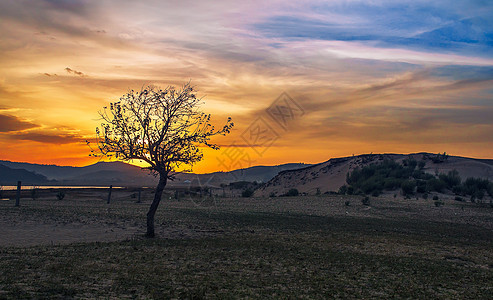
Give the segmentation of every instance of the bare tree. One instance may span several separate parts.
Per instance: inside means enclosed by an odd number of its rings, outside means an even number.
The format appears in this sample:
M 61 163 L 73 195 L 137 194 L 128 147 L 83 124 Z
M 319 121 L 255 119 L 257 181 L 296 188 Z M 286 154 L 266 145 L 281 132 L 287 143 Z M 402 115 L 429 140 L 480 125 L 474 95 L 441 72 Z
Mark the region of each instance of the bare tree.
M 192 166 L 203 158 L 201 147 L 205 145 L 213 149 L 220 149 L 217 145 L 210 142 L 211 137 L 217 135 L 226 135 L 234 125 L 230 117 L 222 128 L 217 130 L 211 123 L 211 116 L 200 111 L 201 101 L 197 96 L 193 87 L 187 82 L 180 91 L 171 86 L 164 89 L 151 86 L 144 87 L 138 92 L 131 90 L 120 98 L 118 102 L 111 103 L 109 108 L 105 107 L 99 113 L 102 119 L 101 127 L 96 128 L 98 150 L 93 155 L 111 157 L 124 161 L 135 160 L 141 160 L 149 164 L 147 168 L 159 177 L 153 201 L 147 214 L 147 237 L 155 237 L 154 224 L 154 217 L 160 202 L 162 194 L 168 180 L 173 180 L 173 175 L 176 169 L 183 165 Z

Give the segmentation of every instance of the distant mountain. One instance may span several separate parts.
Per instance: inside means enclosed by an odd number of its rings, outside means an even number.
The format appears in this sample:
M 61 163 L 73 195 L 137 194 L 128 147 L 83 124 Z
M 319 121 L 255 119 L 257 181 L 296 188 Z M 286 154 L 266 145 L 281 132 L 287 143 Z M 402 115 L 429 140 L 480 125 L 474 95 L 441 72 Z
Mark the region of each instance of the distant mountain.
M 13 169 L 3 165 L 0 165 L 0 185 L 16 185 L 18 181 L 21 181 L 23 185 L 39 185 L 52 183 L 45 176 L 41 175 L 22 169 Z
M 133 186 L 153 186 L 157 184 L 157 178 L 152 175 L 148 170 L 144 170 L 139 167 L 121 162 L 99 162 L 90 166 L 80 167 L 73 167 L 50 165 L 35 164 L 4 161 L 0 161 L 0 164 L 11 169 L 23 169 L 27 172 L 34 173 L 44 176 L 46 181 L 51 179 L 50 184 L 57 185 L 67 185 L 82 186 L 86 185 L 105 186 L 110 185 Z M 167 182 L 169 186 L 193 186 L 197 185 L 204 186 L 208 185 L 213 186 L 218 186 L 236 181 L 250 181 L 265 182 L 269 180 L 281 171 L 309 166 L 308 165 L 299 163 L 294 163 L 275 166 L 258 166 L 227 172 L 218 172 L 206 174 L 180 173 L 176 173 L 176 180 Z M 1 174 L 10 172 L 5 169 L 5 171 L 0 170 Z
M 282 171 L 303 168 L 312 165 L 301 163 L 289 163 L 275 166 L 257 166 L 226 172 L 217 172 L 205 174 L 181 173 L 177 174 L 176 179 L 168 184 L 175 186 L 184 186 L 188 185 L 197 186 L 197 185 L 204 186 L 211 186 L 218 187 L 222 184 L 228 184 L 232 182 L 245 181 L 263 183 L 268 181 Z
M 434 158 L 437 154 L 425 153 L 417 153 L 408 155 L 400 154 L 370 154 L 348 157 L 338 158 L 334 158 L 322 163 L 299 169 L 282 171 L 258 189 L 254 194 L 258 196 L 281 195 L 285 193 L 290 189 L 295 188 L 302 193 L 315 194 L 318 188 L 321 193 L 332 191 L 338 191 L 339 187 L 346 183 L 346 175 L 353 170 L 373 163 L 377 163 L 387 159 L 402 163 L 402 159 L 413 158 L 418 161 L 425 161 L 424 171 L 431 174 L 446 173 L 455 169 L 464 180 L 469 177 L 475 177 L 488 179 L 493 181 L 493 160 L 485 159 L 477 159 L 454 156 L 449 156 L 446 160 L 438 162 L 434 162 Z
M 21 162 L 0 161 L 0 164 L 15 169 L 25 169 L 25 170 L 46 176 L 50 180 L 64 181 L 101 171 L 111 171 L 121 173 L 129 173 L 133 172 L 138 173 L 142 171 L 140 167 L 135 166 L 121 162 L 99 162 L 95 164 L 83 167 L 60 166 L 54 165 L 33 164 Z

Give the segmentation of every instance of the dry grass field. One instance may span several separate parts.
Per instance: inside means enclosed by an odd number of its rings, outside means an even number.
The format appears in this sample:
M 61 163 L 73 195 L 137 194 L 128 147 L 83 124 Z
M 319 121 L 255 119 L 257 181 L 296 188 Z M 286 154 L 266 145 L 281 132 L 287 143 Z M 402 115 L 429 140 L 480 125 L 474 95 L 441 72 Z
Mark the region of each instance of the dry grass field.
M 20 207 L 14 207 L 14 200 L 0 202 L 0 298 L 137 298 L 321 298 L 348 298 L 493 299 L 493 207 L 444 199 L 445 206 L 436 207 L 433 200 L 394 198 L 392 194 L 370 199 L 370 206 L 363 205 L 359 196 L 330 195 L 268 198 L 196 198 L 165 196 L 156 216 L 157 239 L 143 239 L 145 215 L 152 196 L 150 191 L 144 191 L 142 203 L 137 203 L 130 190 L 114 190 L 111 204 L 106 203 L 107 190 L 67 190 L 64 200 L 56 200 L 56 190 L 41 190 L 36 200 L 22 198 Z

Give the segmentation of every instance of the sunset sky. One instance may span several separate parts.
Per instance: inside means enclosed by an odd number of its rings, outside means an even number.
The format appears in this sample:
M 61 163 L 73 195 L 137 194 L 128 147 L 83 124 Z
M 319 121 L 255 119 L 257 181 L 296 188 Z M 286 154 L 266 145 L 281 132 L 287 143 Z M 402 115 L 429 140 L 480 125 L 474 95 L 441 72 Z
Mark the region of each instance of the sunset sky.
M 292 162 L 318 163 L 336 157 L 367 153 L 446 152 L 453 155 L 493 158 L 493 1 L 472 0 L 464 1 L 341 1 L 163 1 L 1 0 L 0 6 L 0 159 L 36 163 L 82 166 L 96 162 L 84 141 L 95 137 L 99 110 L 111 101 L 115 101 L 130 89 L 139 89 L 146 84 L 179 86 L 191 80 L 204 100 L 203 110 L 213 115 L 214 122 L 221 124 L 231 115 L 236 127 L 228 137 L 215 139 L 222 147 L 220 151 L 205 150 L 205 160 L 193 168 L 195 172 L 206 172 L 258 165 L 271 165 Z M 267 111 L 280 103 L 289 104 L 293 114 L 281 123 Z M 263 127 L 270 142 L 255 140 L 251 133 Z

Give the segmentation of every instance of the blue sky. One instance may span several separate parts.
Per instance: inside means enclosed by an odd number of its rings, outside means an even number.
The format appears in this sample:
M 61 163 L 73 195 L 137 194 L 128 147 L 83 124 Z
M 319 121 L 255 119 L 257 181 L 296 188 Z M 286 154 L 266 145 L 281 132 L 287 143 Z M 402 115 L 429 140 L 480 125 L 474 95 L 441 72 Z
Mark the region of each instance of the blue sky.
M 254 24 L 254 28 L 266 37 L 290 40 L 320 40 L 359 41 L 386 48 L 401 48 L 413 50 L 472 55 L 492 58 L 493 52 L 493 2 L 483 1 L 465 1 L 461 3 L 454 1 L 429 1 L 425 2 L 415 1 L 393 1 L 376 4 L 372 1 L 352 1 L 344 2 L 336 1 L 321 5 L 311 6 L 309 10 L 316 15 L 332 15 L 332 18 L 312 19 L 308 13 L 304 16 L 282 15 L 276 15 L 260 23 Z

